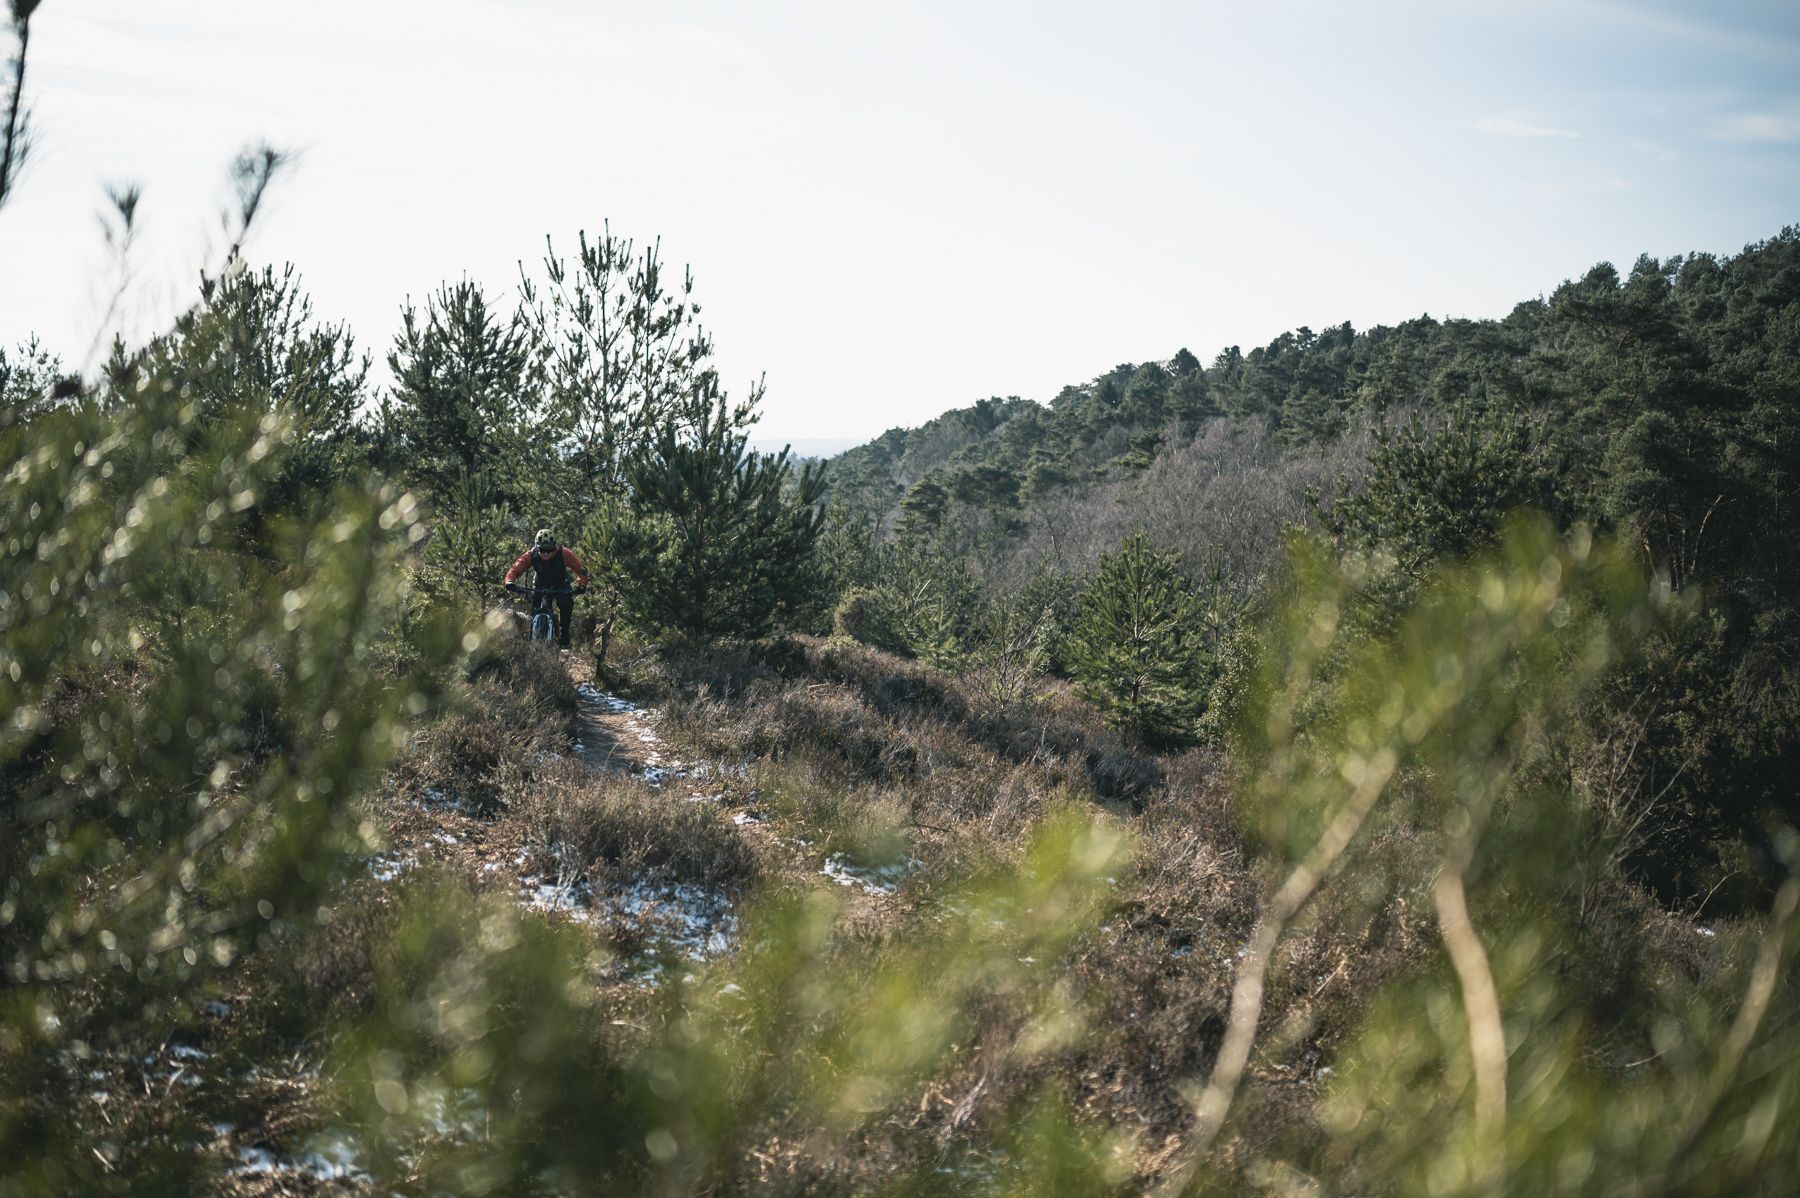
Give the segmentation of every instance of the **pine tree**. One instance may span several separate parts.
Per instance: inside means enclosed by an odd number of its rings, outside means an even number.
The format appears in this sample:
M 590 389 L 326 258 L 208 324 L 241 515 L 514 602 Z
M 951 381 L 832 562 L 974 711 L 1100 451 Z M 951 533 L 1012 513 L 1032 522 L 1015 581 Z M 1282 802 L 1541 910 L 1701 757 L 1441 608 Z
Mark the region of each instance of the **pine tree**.
M 153 342 L 145 354 L 199 406 L 199 428 L 214 428 L 242 416 L 260 417 L 279 414 L 293 429 L 281 472 L 264 490 L 253 510 L 258 526 L 264 516 L 313 504 L 367 463 L 367 447 L 357 421 L 371 360 L 359 352 L 347 325 L 319 323 L 293 265 L 282 268 L 232 269 L 201 282 L 201 303 L 178 319 L 173 331 Z
M 1496 542 L 1504 518 L 1515 509 L 1530 507 L 1555 513 L 1561 506 L 1557 482 L 1535 429 L 1521 418 L 1459 405 L 1436 430 L 1414 417 L 1395 434 L 1380 428 L 1369 476 L 1355 492 L 1343 487 L 1323 519 L 1342 547 L 1364 552 L 1380 549 L 1392 554 L 1404 576 L 1418 580 L 1442 558 L 1463 558 Z
M 679 434 L 694 433 L 711 414 L 717 385 L 712 339 L 700 325 L 691 269 L 672 285 L 667 278 L 659 241 L 641 249 L 605 228 L 596 239 L 579 231 L 574 261 L 563 260 L 547 237 L 544 282 L 522 275 L 523 311 L 542 356 L 546 379 L 546 417 L 567 436 L 577 499 L 590 506 L 625 494 L 627 463 L 634 452 L 669 426 Z M 732 429 L 747 429 L 762 395 L 759 382 L 744 399 L 726 408 Z
M 940 483 L 925 478 L 913 485 L 907 492 L 900 505 L 902 514 L 898 531 L 903 540 L 922 544 L 934 540 L 943 528 L 952 500 L 950 493 Z
M 459 480 L 507 457 L 517 457 L 522 445 L 524 423 L 532 408 L 527 396 L 534 356 L 531 334 L 517 313 L 504 319 L 490 305 L 479 286 L 467 280 L 443 285 L 427 301 L 423 315 L 409 302 L 402 311 L 403 326 L 388 357 L 396 387 L 382 414 L 385 446 L 401 473 L 426 485 L 435 496 L 448 492 Z
M 1169 368 L 1172 380 L 1168 396 L 1170 415 L 1189 424 L 1194 424 L 1217 413 L 1206 372 L 1197 358 L 1185 347 L 1178 351 L 1171 361 Z
M 10 0 L 10 26 L 18 50 L 7 61 L 7 78 L 0 86 L 4 88 L 5 100 L 4 111 L 0 113 L 0 207 L 11 198 L 20 170 L 29 154 L 31 141 L 31 119 L 24 91 L 28 50 L 30 42 L 30 19 L 40 0 Z
M 330 499 L 312 520 L 292 520 L 254 555 L 237 552 L 258 497 L 284 475 L 296 437 L 291 421 L 245 397 L 209 420 L 182 392 L 183 376 L 143 359 L 126 367 L 122 394 L 85 396 L 0 431 L 0 576 L 0 876 L 0 1170 L 7 1193 L 192 1193 L 207 1189 L 205 1155 L 115 1133 L 99 1148 L 92 1130 L 69 1117 L 68 1093 L 86 1080 L 97 1053 L 139 1059 L 237 969 L 277 957 L 292 945 L 288 930 L 310 927 L 368 849 L 363 800 L 402 739 L 403 720 L 432 706 L 435 685 L 427 676 L 395 676 L 375 663 L 402 603 L 399 562 L 416 522 L 414 502 L 391 488 Z M 445 621 L 414 623 L 409 657 L 442 663 L 453 643 Z
M 630 502 L 612 504 L 594 521 L 593 536 L 620 575 L 621 598 L 634 621 L 642 628 L 705 640 L 756 638 L 810 604 L 821 582 L 814 550 L 824 526 L 822 471 L 809 463 L 796 472 L 786 453 L 751 453 L 726 401 L 719 396 L 710 415 L 688 434 L 666 425 L 657 440 L 627 464 Z
M 16 347 L 10 357 L 4 346 L 0 346 L 0 431 L 54 406 L 59 383 L 63 378 L 60 360 L 43 349 L 36 337 Z
M 518 516 L 489 471 L 481 471 L 460 478 L 438 502 L 424 547 L 425 568 L 419 581 L 428 589 L 458 592 L 484 603 L 500 596 L 500 583 L 523 538 L 527 523 Z
M 1125 388 L 1118 414 L 1120 422 L 1149 431 L 1160 430 L 1169 418 L 1168 399 L 1172 380 L 1167 370 L 1160 363 L 1148 362 L 1138 368 Z
M 1152 743 L 1177 743 L 1190 739 L 1206 692 L 1204 640 L 1192 582 L 1182 574 L 1175 554 L 1156 550 L 1142 530 L 1128 536 L 1117 555 L 1103 556 L 1093 581 L 1083 597 L 1068 650 L 1070 670 L 1083 697 L 1099 706 L 1114 725 L 1129 728 Z

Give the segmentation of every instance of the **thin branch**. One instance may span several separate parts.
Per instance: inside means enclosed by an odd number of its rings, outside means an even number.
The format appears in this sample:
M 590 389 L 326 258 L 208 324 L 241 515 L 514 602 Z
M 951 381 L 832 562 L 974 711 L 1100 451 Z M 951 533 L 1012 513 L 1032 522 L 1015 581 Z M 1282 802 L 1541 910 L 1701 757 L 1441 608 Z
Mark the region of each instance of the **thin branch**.
M 1475 1110 L 1477 1134 L 1487 1158 L 1483 1172 L 1487 1173 L 1498 1167 L 1507 1109 L 1507 1052 L 1497 989 L 1486 953 L 1468 914 L 1462 870 L 1446 865 L 1433 884 L 1433 895 L 1440 931 L 1459 980 L 1468 1028 L 1470 1050 L 1475 1076 Z
M 1720 1101 L 1729 1090 L 1765 1018 L 1780 977 L 1788 942 L 1800 911 L 1800 872 L 1790 872 L 1775 900 L 1743 1002 L 1716 1060 L 1708 1082 L 1684 1116 L 1674 1150 L 1668 1155 L 1670 1160 L 1682 1160 L 1708 1127 Z
M 4 141 L 0 146 L 0 207 L 10 198 L 18 172 L 28 152 L 29 138 L 29 120 L 24 105 L 23 93 L 29 43 L 30 17 L 40 0 L 12 0 L 13 26 L 18 45 L 16 56 L 12 60 L 12 86 L 7 102 Z
M 1674 1170 L 1693 1159 L 1693 1150 L 1713 1122 L 1720 1104 L 1733 1085 L 1765 1017 L 1777 986 L 1800 909 L 1800 869 L 1791 869 L 1772 906 L 1769 924 L 1763 934 L 1744 999 L 1706 1081 L 1684 1113 L 1658 1171 L 1627 1191 L 1635 1198 L 1683 1191 Z
M 1181 1193 L 1197 1169 L 1202 1155 L 1222 1128 L 1247 1066 L 1262 1011 L 1266 976 L 1275 950 L 1288 924 L 1310 901 L 1357 834 L 1397 769 L 1397 755 L 1385 748 L 1365 761 L 1358 785 L 1304 860 L 1288 875 L 1256 928 L 1234 985 L 1227 1030 L 1207 1086 L 1195 1104 L 1196 1126 L 1182 1164 L 1172 1171 L 1159 1192 L 1166 1196 Z

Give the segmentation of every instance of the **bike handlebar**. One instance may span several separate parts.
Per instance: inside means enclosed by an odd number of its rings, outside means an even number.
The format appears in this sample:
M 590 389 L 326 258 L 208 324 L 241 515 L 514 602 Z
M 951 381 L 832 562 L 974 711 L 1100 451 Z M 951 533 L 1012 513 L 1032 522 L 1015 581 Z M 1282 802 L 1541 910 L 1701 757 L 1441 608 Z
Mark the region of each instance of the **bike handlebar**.
M 585 587 L 527 587 L 511 582 L 503 584 L 506 589 L 515 593 L 528 595 L 549 594 L 575 594 L 585 590 Z

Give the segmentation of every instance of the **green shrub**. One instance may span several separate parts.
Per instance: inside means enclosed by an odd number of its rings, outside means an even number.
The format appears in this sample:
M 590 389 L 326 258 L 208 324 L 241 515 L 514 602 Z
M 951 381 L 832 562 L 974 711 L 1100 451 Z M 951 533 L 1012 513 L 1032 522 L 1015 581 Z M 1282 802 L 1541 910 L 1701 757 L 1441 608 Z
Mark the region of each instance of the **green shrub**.
M 795 472 L 785 454 L 750 453 L 721 396 L 715 409 L 690 428 L 668 426 L 628 464 L 632 501 L 603 509 L 596 534 L 621 577 L 620 599 L 638 628 L 704 641 L 758 638 L 809 606 L 822 583 L 812 551 L 823 528 L 823 475 L 810 464 Z
M 845 592 L 833 613 L 833 630 L 836 635 L 847 637 L 860 643 L 894 652 L 904 652 L 905 646 L 892 609 L 892 597 L 878 588 L 856 586 Z
M 52 1110 L 77 1084 L 71 1073 L 93 1047 L 141 1053 L 165 1040 L 167 1019 L 248 957 L 282 948 L 281 927 L 311 920 L 368 848 L 356 801 L 376 784 L 412 718 L 432 708 L 457 629 L 427 615 L 412 621 L 416 670 L 395 675 L 382 648 L 403 608 L 401 559 L 418 524 L 413 500 L 390 489 L 322 496 L 310 518 L 280 516 L 256 502 L 267 486 L 286 477 L 293 424 L 252 401 L 201 408 L 165 363 L 134 367 L 128 402 L 79 401 L 0 431 L 0 544 L 8 560 L 0 595 L 0 732 L 0 912 L 0 1072 L 21 1082 L 0 1095 L 0 1161 L 36 1160 L 39 1192 L 103 1192 L 129 1177 L 178 1189 L 200 1162 L 189 1155 L 154 1163 L 150 1142 L 122 1146 L 113 1161 L 96 1156 L 94 1140 Z
M 1178 743 L 1192 739 L 1209 683 L 1199 607 L 1192 582 L 1181 573 L 1175 554 L 1155 550 L 1141 531 L 1127 538 L 1117 555 L 1105 555 L 1082 601 L 1068 650 L 1071 671 L 1081 694 L 1102 709 L 1116 726 L 1126 728 L 1155 743 Z

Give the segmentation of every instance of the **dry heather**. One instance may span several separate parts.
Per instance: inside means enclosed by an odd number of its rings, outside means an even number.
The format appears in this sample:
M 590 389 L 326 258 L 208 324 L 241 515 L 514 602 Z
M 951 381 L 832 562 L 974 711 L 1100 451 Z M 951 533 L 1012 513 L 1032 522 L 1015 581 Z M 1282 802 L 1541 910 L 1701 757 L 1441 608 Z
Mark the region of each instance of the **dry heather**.
M 83 1110 L 94 1126 L 192 1141 L 208 1127 L 227 1192 L 246 1194 L 358 1191 L 354 1177 L 327 1182 L 300 1166 L 331 1126 L 319 1083 L 331 1055 L 314 1033 L 378 1016 L 383 945 L 393 943 L 407 887 L 524 903 L 594 944 L 609 1052 L 641 1049 L 681 999 L 666 983 L 753 935 L 759 900 L 821 888 L 846 900 L 826 964 L 834 977 L 865 978 L 882 949 L 925 941 L 946 918 L 940 895 L 968 876 L 1017 864 L 1033 829 L 1068 803 L 1089 805 L 1129 835 L 1133 852 L 1114 878 L 1099 926 L 1032 970 L 1080 1016 L 1085 1031 L 1046 1051 L 1022 1051 L 1035 1011 L 1014 991 L 978 999 L 971 1033 L 930 1076 L 844 1136 L 821 1140 L 806 1117 L 772 1101 L 740 1180 L 772 1193 L 871 1191 L 900 1173 L 981 1159 L 1007 1144 L 1020 1103 L 1051 1098 L 1086 1125 L 1129 1135 L 1134 1188 L 1152 1182 L 1174 1157 L 1187 1123 L 1189 1086 L 1206 1076 L 1224 1029 L 1236 967 L 1276 868 L 1243 837 L 1229 763 L 1208 751 L 1152 754 L 1107 728 L 1094 711 L 1054 685 L 1016 703 L 996 703 L 981 677 L 946 674 L 847 642 L 794 637 L 707 655 L 621 653 L 620 693 L 657 711 L 633 711 L 576 688 L 568 658 L 508 641 L 476 664 L 451 710 L 420 730 L 365 814 L 382 850 L 316 923 L 273 926 L 284 950 L 260 955 L 231 992 L 176 1018 L 164 1051 L 103 1084 L 112 1106 Z M 1332 882 L 1278 951 L 1234 1135 L 1214 1159 L 1221 1167 L 1306 1150 L 1322 1138 L 1315 1114 L 1325 1070 L 1378 991 L 1408 969 L 1437 968 L 1427 897 L 1407 888 L 1436 850 L 1408 822 L 1375 829 L 1362 869 Z M 1611 971 L 1607 985 L 1651 984 L 1653 974 L 1700 973 L 1691 932 L 1650 907 L 1599 903 L 1569 968 Z M 190 1053 L 205 1083 L 173 1081 Z M 666 776 L 645 768 L 660 751 Z M 1605 1003 L 1605 978 L 1587 989 Z M 1628 961 L 1611 949 L 1640 945 Z
M 888 916 L 887 936 L 905 938 L 910 921 L 929 918 L 933 888 L 988 864 L 1010 862 L 1032 826 L 1060 802 L 1096 803 L 1129 829 L 1135 845 L 1130 868 L 1117 877 L 1109 918 L 1053 966 L 1087 1015 L 1088 1033 L 1059 1054 L 1026 1060 L 1007 1049 L 1019 1034 L 1022 1012 L 997 1008 L 982 1012 L 980 1039 L 957 1054 L 957 1065 L 870 1132 L 847 1160 L 786 1159 L 787 1183 L 876 1179 L 896 1157 L 997 1142 L 1011 1100 L 1052 1093 L 1079 1113 L 1138 1134 L 1140 1181 L 1154 1174 L 1185 1122 L 1184 1086 L 1205 1076 L 1224 1024 L 1239 949 L 1248 939 L 1267 880 L 1254 872 L 1233 811 L 1225 762 L 1207 751 L 1152 754 L 1107 728 L 1093 710 L 1054 686 L 1023 703 L 994 704 L 978 677 L 957 677 L 842 640 L 792 638 L 727 654 L 668 657 L 633 681 L 666 711 L 665 732 L 697 757 L 751 762 L 776 829 L 869 861 L 910 860 L 916 868 Z M 1270 985 L 1267 1043 L 1255 1061 L 1242 1133 L 1265 1144 L 1313 1135 L 1312 1112 L 1322 1065 L 1372 991 L 1423 957 L 1428 945 L 1416 900 L 1358 901 L 1344 884 L 1284 946 Z M 1397 833 L 1388 852 L 1405 856 L 1412 847 Z
M 569 866 L 597 888 L 632 884 L 700 886 L 735 897 L 747 892 L 759 874 L 756 854 L 743 835 L 710 804 L 688 801 L 628 774 L 598 774 L 573 759 L 564 759 L 529 780 L 522 779 L 508 791 L 508 817 L 524 825 L 527 844 L 548 850 L 557 845 Z
M 417 734 L 410 751 L 402 756 L 392 772 L 393 787 L 402 798 L 435 803 L 434 795 L 451 797 L 463 808 L 479 814 L 497 809 L 506 790 L 531 774 L 534 764 L 567 750 L 575 732 L 576 688 L 556 655 L 525 651 L 525 647 L 509 641 L 487 651 L 473 666 L 459 704 Z

